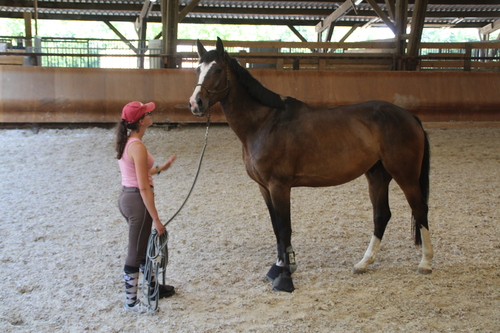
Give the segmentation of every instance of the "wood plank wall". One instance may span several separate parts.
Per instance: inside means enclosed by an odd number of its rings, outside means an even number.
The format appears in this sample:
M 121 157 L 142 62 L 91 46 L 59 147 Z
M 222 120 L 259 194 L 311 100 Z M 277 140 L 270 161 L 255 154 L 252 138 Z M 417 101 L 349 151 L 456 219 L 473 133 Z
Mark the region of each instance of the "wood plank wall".
M 167 123 L 204 122 L 205 120 L 192 116 L 186 105 L 196 83 L 196 75 L 192 69 L 106 69 L 0 66 L 0 123 L 107 123 L 119 121 L 122 106 L 131 100 L 153 101 L 158 105 L 154 115 L 155 122 Z M 408 109 L 425 121 L 500 121 L 500 72 L 346 72 L 324 71 L 282 71 L 262 70 L 250 70 L 266 87 L 280 94 L 294 97 L 316 107 L 329 107 L 345 105 L 376 99 L 389 101 Z M 213 122 L 224 122 L 225 118 L 217 104 L 212 118 Z

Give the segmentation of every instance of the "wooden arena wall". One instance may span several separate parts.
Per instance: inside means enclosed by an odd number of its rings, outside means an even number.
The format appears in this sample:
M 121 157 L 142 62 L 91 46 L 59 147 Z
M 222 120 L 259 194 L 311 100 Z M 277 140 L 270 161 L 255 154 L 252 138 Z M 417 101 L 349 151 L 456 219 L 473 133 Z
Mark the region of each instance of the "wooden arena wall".
M 131 100 L 154 101 L 157 106 L 154 116 L 155 122 L 167 123 L 204 122 L 205 120 L 192 116 L 187 106 L 189 98 L 197 81 L 194 71 L 190 69 L 107 69 L 0 66 L 0 123 L 106 123 L 119 121 L 122 106 Z M 388 101 L 406 108 L 425 121 L 500 121 L 500 72 L 369 72 L 299 71 L 252 70 L 252 74 L 268 88 L 282 95 L 294 97 L 316 107 L 348 105 L 375 99 Z M 224 122 L 225 118 L 217 104 L 212 117 L 213 122 Z

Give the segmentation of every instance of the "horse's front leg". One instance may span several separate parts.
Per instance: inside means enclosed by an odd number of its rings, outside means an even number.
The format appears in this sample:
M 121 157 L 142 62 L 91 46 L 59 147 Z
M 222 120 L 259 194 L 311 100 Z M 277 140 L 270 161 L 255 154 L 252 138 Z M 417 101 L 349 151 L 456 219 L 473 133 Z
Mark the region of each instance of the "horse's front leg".
M 272 222 L 277 241 L 278 260 L 271 268 L 267 274 L 267 278 L 273 281 L 273 287 L 275 291 L 283 291 L 292 292 L 294 288 L 293 282 L 291 276 L 296 269 L 297 265 L 295 259 L 295 255 L 291 243 L 291 237 L 292 231 L 290 217 L 290 187 L 279 184 L 271 187 L 269 191 L 265 190 L 260 190 L 262 191 L 270 212 Z
M 269 190 L 265 186 L 260 185 L 260 190 L 268 209 L 270 216 L 274 232 L 276 237 L 277 249 L 277 261 L 271 267 L 266 276 L 269 281 L 272 282 L 281 275 L 283 271 L 284 263 L 283 258 L 284 258 L 279 241 L 277 225 L 276 220 L 277 222 L 276 214 L 272 202 Z

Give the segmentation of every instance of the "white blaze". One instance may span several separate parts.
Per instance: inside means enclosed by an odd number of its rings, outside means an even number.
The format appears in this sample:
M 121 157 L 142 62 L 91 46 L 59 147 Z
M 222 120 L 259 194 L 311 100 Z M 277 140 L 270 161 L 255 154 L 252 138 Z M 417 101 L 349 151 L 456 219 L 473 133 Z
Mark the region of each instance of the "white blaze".
M 198 81 L 198 85 L 196 86 L 192 95 L 190 98 L 191 107 L 193 107 L 197 106 L 196 99 L 196 97 L 200 92 L 202 88 L 201 85 L 212 66 L 215 64 L 215 61 L 212 62 L 207 64 L 208 63 L 203 63 L 198 65 L 199 77 Z

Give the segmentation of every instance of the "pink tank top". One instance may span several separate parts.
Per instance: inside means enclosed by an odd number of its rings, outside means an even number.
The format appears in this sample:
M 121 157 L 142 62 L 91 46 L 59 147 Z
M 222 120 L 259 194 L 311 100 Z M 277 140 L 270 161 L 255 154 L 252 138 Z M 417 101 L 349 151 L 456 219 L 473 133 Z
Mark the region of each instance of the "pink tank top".
M 141 141 L 137 138 L 129 138 L 125 146 L 122 158 L 118 161 L 122 177 L 122 185 L 128 187 L 139 187 L 135 167 L 134 162 L 129 158 L 128 153 L 128 148 L 131 143 L 137 141 Z M 154 164 L 154 159 L 148 151 L 147 154 L 147 163 L 148 169 L 152 168 Z M 152 177 L 148 172 L 149 185 L 153 186 L 153 181 Z

